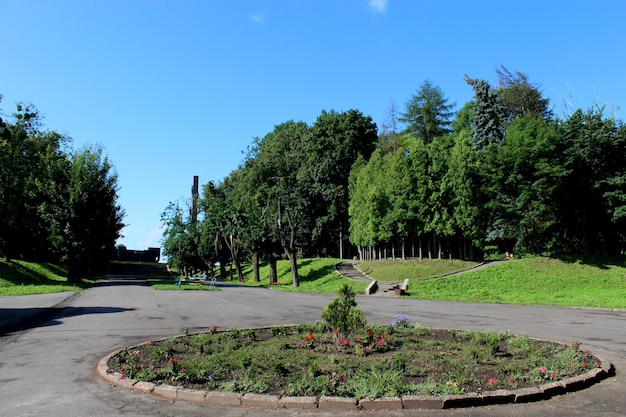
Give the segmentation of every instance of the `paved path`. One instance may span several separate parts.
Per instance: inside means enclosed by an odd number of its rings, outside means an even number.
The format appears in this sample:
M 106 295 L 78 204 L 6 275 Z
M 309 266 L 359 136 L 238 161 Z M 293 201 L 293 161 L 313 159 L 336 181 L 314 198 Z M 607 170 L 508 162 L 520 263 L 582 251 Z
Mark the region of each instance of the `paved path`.
M 312 322 L 319 318 L 322 309 L 334 296 L 283 293 L 257 288 L 224 286 L 221 291 L 156 291 L 133 279 L 110 279 L 76 297 L 67 306 L 54 309 L 55 315 L 37 323 L 31 323 L 30 328 L 0 338 L 0 416 L 41 416 L 64 417 L 105 416 L 289 416 L 307 414 L 280 410 L 272 411 L 209 407 L 186 403 L 172 403 L 152 396 L 136 394 L 111 386 L 95 376 L 94 368 L 99 359 L 116 349 L 154 338 L 183 333 L 184 329 L 204 329 L 214 324 L 224 328 Z M 384 413 L 390 416 L 616 416 L 626 416 L 626 384 L 622 370 L 626 368 L 626 313 L 541 307 L 432 302 L 394 298 L 356 296 L 370 323 L 388 323 L 400 312 L 427 327 L 504 330 L 566 342 L 579 338 L 586 348 L 611 360 L 617 367 L 617 375 L 585 390 L 556 397 L 548 401 L 529 404 L 513 404 L 471 409 Z M 10 307 L 0 296 L 0 313 L 9 314 L 11 309 L 22 310 L 29 308 L 13 301 Z M 346 413 L 345 416 L 362 416 L 364 413 Z M 315 413 L 327 417 L 335 414 Z

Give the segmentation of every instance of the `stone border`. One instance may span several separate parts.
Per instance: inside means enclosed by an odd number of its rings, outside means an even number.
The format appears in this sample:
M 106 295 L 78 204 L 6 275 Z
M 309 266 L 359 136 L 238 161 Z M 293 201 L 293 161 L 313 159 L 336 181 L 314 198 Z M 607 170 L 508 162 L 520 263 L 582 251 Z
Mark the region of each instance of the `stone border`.
M 135 346 L 119 349 L 102 358 L 98 363 L 96 369 L 98 376 L 116 387 L 120 387 L 139 393 L 157 395 L 168 400 L 193 402 L 209 406 L 243 407 L 250 408 L 302 410 L 319 410 L 335 412 L 365 410 L 379 411 L 386 410 L 410 410 L 464 408 L 499 404 L 524 403 L 540 401 L 586 388 L 614 374 L 615 370 L 613 364 L 595 354 L 594 356 L 600 360 L 600 366 L 584 374 L 530 388 L 525 388 L 511 391 L 501 389 L 480 394 L 472 393 L 459 395 L 433 396 L 413 396 L 387 397 L 375 399 L 365 399 L 358 401 L 352 398 L 325 396 L 309 396 L 299 397 L 259 394 L 196 390 L 164 384 L 160 385 L 126 378 L 118 372 L 108 368 L 108 361 L 124 349 L 131 349 L 152 342 L 146 342 Z

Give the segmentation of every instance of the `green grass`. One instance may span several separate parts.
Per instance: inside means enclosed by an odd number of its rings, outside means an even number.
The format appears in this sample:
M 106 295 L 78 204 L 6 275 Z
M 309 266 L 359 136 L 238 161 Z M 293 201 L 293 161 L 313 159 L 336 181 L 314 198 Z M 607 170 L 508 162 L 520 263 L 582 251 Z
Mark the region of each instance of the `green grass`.
M 184 386 L 192 389 L 282 395 L 333 395 L 359 399 L 404 395 L 444 395 L 530 387 L 584 373 L 601 364 L 575 341 L 569 346 L 496 332 L 459 331 L 413 327 L 407 322 L 407 326 L 369 326 L 358 329 L 339 339 L 323 324 L 255 329 L 211 330 L 207 332 L 170 338 L 123 350 L 109 360 L 108 367 L 131 379 Z
M 68 291 L 80 291 L 91 284 L 88 282 L 75 285 L 67 283 L 67 271 L 63 268 L 53 264 L 47 263 L 39 263 L 27 262 L 16 260 L 8 261 L 0 260 L 0 296 L 41 294 Z
M 538 257 L 511 260 L 501 264 L 459 275 L 428 279 L 471 267 L 474 263 L 451 260 L 391 261 L 359 262 L 358 266 L 372 277 L 381 281 L 400 282 L 406 278 L 410 279 L 408 293 L 410 298 L 448 301 L 493 303 L 626 309 L 626 262 L 569 257 L 559 259 Z M 342 284 L 347 282 L 336 273 L 335 266 L 341 260 L 325 258 L 299 259 L 300 288 L 292 287 L 290 266 L 288 261 L 282 260 L 277 263 L 279 285 L 269 285 L 269 267 L 266 263 L 261 265 L 261 283 L 253 282 L 251 265 L 244 265 L 245 283 L 240 285 L 261 286 L 274 290 L 307 293 L 337 293 Z M 0 261 L 0 295 L 20 295 L 67 291 L 79 291 L 91 284 L 67 285 L 66 272 L 63 268 L 47 263 L 33 263 L 18 261 Z M 174 281 L 155 269 L 143 277 L 156 289 L 179 290 Z M 364 291 L 367 283 L 351 282 L 353 290 L 358 293 Z M 184 285 L 180 288 L 187 291 L 200 290 L 200 285 Z M 232 283 L 240 284 L 235 279 Z
M 346 280 L 339 276 L 335 269 L 336 265 L 342 262 L 340 259 L 332 258 L 309 258 L 298 260 L 299 282 L 299 287 L 293 287 L 289 260 L 281 260 L 277 262 L 277 267 L 278 285 L 270 285 L 269 276 L 269 263 L 262 263 L 260 267 L 260 272 L 261 282 L 256 284 L 253 280 L 252 265 L 244 265 L 244 277 L 246 281 L 243 285 L 260 286 L 270 288 L 276 290 L 289 292 L 312 293 L 337 293 Z M 363 292 L 368 284 L 359 282 L 351 282 L 352 287 L 355 292 Z
M 479 262 L 456 260 L 438 260 L 423 259 L 421 260 L 410 260 L 404 261 L 396 260 L 362 261 L 357 264 L 358 268 L 372 278 L 384 282 L 402 282 L 405 278 L 414 279 L 422 279 L 445 275 L 451 273 L 469 269 L 479 264 Z
M 513 260 L 497 265 L 460 275 L 421 281 L 417 280 L 410 282 L 409 289 L 410 297 L 420 299 L 473 302 L 580 307 L 613 308 L 620 309 L 626 308 L 626 268 L 624 261 L 610 262 L 572 258 L 555 259 L 551 258 L 539 257 Z

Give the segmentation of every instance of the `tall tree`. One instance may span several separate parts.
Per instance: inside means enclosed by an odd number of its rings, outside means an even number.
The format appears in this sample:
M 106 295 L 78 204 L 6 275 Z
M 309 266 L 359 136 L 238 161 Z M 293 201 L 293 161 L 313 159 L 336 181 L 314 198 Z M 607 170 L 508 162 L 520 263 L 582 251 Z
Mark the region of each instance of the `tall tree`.
M 538 86 L 530 83 L 526 75 L 518 71 L 513 74 L 502 65 L 501 68 L 496 70 L 498 78 L 501 95 L 507 111 L 507 119 L 509 122 L 516 118 L 521 118 L 527 116 L 538 118 L 551 119 L 553 115 L 549 107 L 549 99 L 543 98 Z
M 474 103 L 471 120 L 472 132 L 472 145 L 476 148 L 482 150 L 486 149 L 489 144 L 501 142 L 504 138 L 507 119 L 507 110 L 502 98 L 497 89 L 493 89 L 488 82 L 483 80 L 469 78 L 466 74 L 465 81 L 474 89 Z
M 440 87 L 434 85 L 427 79 L 420 87 L 417 93 L 412 96 L 405 104 L 406 109 L 399 119 L 402 122 L 406 125 L 405 132 L 410 134 L 417 138 L 422 138 L 426 144 L 430 143 L 437 137 L 450 133 L 450 127 L 454 104 L 449 104 L 447 99 L 443 94 Z
M 56 247 L 60 249 L 68 268 L 68 281 L 75 282 L 85 277 L 90 277 L 105 271 L 112 254 L 117 239 L 123 226 L 124 211 L 118 203 L 118 192 L 117 175 L 108 158 L 100 147 L 88 147 L 72 153 L 67 173 L 67 182 L 61 196 L 62 204 L 57 215 L 52 217 Z
M 273 226 L 272 234 L 277 236 L 286 255 L 290 259 L 293 287 L 299 287 L 299 278 L 297 264 L 297 252 L 303 245 L 302 235 L 305 231 L 304 223 L 307 210 L 306 188 L 312 186 L 308 183 L 300 180 L 301 163 L 307 159 L 303 151 L 303 144 L 310 132 L 306 123 L 289 121 L 275 127 L 273 131 L 267 134 L 256 146 L 254 167 L 256 179 L 255 184 L 265 203 L 264 212 L 264 218 L 272 220 Z
M 443 180 L 444 188 L 449 188 L 450 201 L 447 203 L 451 206 L 455 233 L 459 239 L 459 257 L 463 259 L 474 259 L 474 247 L 482 243 L 484 223 L 482 205 L 484 201 L 478 163 L 475 150 L 470 146 L 471 136 L 468 129 L 464 129 L 454 137 L 454 145 L 450 152 L 450 158 L 448 164 L 448 169 Z
M 33 137 L 37 135 L 38 129 L 41 124 L 39 114 L 34 106 L 18 103 L 16 112 L 12 114 L 13 122 L 0 120 L 0 254 L 9 259 L 20 255 L 20 242 L 24 240 L 19 238 L 23 231 L 23 222 L 28 219 L 23 215 L 23 209 L 25 205 L 27 181 L 30 176 L 32 169 L 38 165 L 37 156 L 33 151 Z
M 378 147 L 382 149 L 384 153 L 391 153 L 395 152 L 402 147 L 402 136 L 399 131 L 399 117 L 397 108 L 394 101 L 392 100 L 386 113 L 386 117 L 381 126 L 379 134 L 379 140 Z
M 323 111 L 310 129 L 310 135 L 306 136 L 303 145 L 303 158 L 300 164 L 299 175 L 305 197 L 308 200 L 306 218 L 310 223 L 308 229 L 311 233 L 307 238 L 311 250 L 310 255 L 323 256 L 340 256 L 347 236 L 348 226 L 348 204 L 349 200 L 348 185 L 350 169 L 360 155 L 368 160 L 377 145 L 377 129 L 371 118 L 356 110 L 350 110 L 345 112 Z
M 603 255 L 620 253 L 623 247 L 618 237 L 625 232 L 616 227 L 624 223 L 619 221 L 621 212 L 620 208 L 625 193 L 619 184 L 624 174 L 624 166 L 623 162 L 626 158 L 626 139 L 624 127 L 614 119 L 603 117 L 603 108 L 585 111 L 578 110 L 560 126 L 559 132 L 563 139 L 560 151 L 563 156 L 563 167 L 568 174 L 564 180 L 564 193 L 561 202 L 565 216 L 564 223 L 564 235 L 570 245 L 570 249 L 587 254 Z

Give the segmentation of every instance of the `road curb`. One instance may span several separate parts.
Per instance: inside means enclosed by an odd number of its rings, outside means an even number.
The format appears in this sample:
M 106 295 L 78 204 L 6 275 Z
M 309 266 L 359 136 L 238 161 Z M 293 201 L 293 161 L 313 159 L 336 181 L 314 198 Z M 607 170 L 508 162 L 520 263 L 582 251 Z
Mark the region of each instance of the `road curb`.
M 612 363 L 597 355 L 599 362 L 595 368 L 584 374 L 562 380 L 554 381 L 534 387 L 512 390 L 500 390 L 485 392 L 481 394 L 473 393 L 459 395 L 435 396 L 412 396 L 386 397 L 370 400 L 366 399 L 358 401 L 352 398 L 321 396 L 300 397 L 244 393 L 234 393 L 217 391 L 194 390 L 177 386 L 133 380 L 108 367 L 109 360 L 123 350 L 135 348 L 151 342 L 146 342 L 127 348 L 119 349 L 103 357 L 96 366 L 97 375 L 115 387 L 120 387 L 136 393 L 156 395 L 169 400 L 191 402 L 209 406 L 224 406 L 263 409 L 323 410 L 336 412 L 361 410 L 382 411 L 464 408 L 486 406 L 500 404 L 526 403 L 540 401 L 586 388 L 614 374 L 615 370 Z

